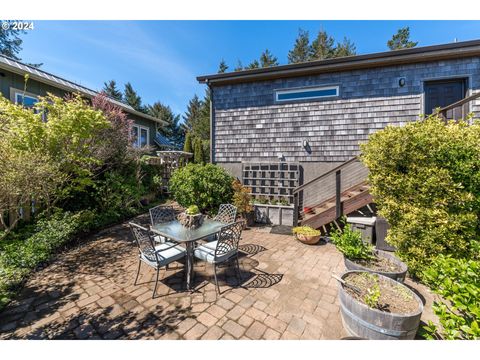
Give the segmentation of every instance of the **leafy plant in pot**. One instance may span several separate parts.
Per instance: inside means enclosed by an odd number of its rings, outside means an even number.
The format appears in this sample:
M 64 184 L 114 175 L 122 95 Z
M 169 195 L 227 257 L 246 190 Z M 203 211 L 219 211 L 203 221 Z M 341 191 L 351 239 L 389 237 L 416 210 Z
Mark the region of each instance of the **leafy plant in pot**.
M 180 214 L 178 219 L 182 225 L 188 228 L 192 228 L 194 229 L 200 227 L 203 223 L 204 218 L 203 214 L 200 213 L 198 206 L 194 205 L 190 205 L 184 212 Z
M 321 235 L 320 231 L 312 228 L 308 226 L 302 226 L 298 227 L 294 227 L 292 230 L 297 240 L 303 243 L 311 245 L 317 244 L 319 242 Z
M 233 203 L 237 208 L 240 215 L 245 221 L 246 226 L 253 226 L 255 219 L 252 203 L 251 188 L 245 186 L 236 178 L 232 183 L 232 187 L 234 192 L 233 197 Z
M 399 282 L 403 282 L 405 278 L 407 270 L 407 266 L 392 254 L 384 251 L 374 249 L 370 244 L 366 244 L 362 239 L 362 234 L 358 231 L 354 231 L 350 225 L 343 219 L 344 228 L 335 230 L 331 234 L 332 241 L 340 252 L 344 255 L 344 259 L 345 267 L 349 270 L 361 270 L 381 274 Z

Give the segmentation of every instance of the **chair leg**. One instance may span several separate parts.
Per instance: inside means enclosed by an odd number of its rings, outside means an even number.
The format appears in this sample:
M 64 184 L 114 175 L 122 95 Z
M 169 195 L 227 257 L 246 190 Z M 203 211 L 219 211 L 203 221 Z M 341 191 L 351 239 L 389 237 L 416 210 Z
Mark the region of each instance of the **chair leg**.
M 152 295 L 152 299 L 156 298 L 155 297 L 156 292 L 158 283 L 159 276 L 159 272 L 160 268 L 158 267 L 157 266 L 156 273 L 156 278 L 154 290 Z
M 136 277 L 134 283 L 134 285 L 137 285 L 137 283 L 140 271 L 141 265 L 141 260 L 139 260 L 138 268 Z
M 218 296 L 220 293 L 220 288 L 218 282 L 216 268 L 216 264 L 213 264 L 214 272 L 214 276 L 216 289 Z

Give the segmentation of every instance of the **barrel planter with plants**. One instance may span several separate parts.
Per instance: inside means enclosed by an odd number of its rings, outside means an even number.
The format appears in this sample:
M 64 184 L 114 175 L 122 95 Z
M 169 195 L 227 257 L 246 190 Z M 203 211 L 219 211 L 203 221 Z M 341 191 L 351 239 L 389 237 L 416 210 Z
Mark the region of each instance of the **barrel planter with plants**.
M 343 253 L 345 266 L 349 270 L 359 270 L 381 274 L 394 280 L 400 282 L 404 282 L 408 270 L 407 265 L 392 254 L 381 250 L 376 250 L 369 244 L 363 243 L 361 233 L 352 229 L 350 225 L 345 223 L 343 230 L 339 230 L 332 232 L 331 239 L 339 251 Z
M 296 239 L 301 242 L 305 244 L 312 245 L 317 244 L 320 240 L 321 235 L 320 231 L 312 228 L 308 226 L 301 226 L 299 227 L 294 227 L 292 230 L 293 234 L 294 234 Z
M 373 273 L 361 271 L 348 271 L 338 279 L 341 283 L 339 287 L 339 298 L 343 325 L 350 335 L 373 340 L 409 340 L 414 339 L 418 329 L 423 308 L 423 304 L 420 298 L 412 291 L 404 285 L 385 276 Z

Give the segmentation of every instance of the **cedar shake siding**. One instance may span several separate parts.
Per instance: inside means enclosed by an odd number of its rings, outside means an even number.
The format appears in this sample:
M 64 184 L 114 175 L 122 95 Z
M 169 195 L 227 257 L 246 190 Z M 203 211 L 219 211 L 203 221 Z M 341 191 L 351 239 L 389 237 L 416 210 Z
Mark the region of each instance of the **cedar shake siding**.
M 466 95 L 470 95 L 480 90 L 480 57 L 468 58 L 365 69 L 298 77 L 223 85 L 212 84 L 214 116 L 213 161 L 220 164 L 263 161 L 268 162 L 277 162 L 280 153 L 287 162 L 339 163 L 347 160 L 359 153 L 359 143 L 366 141 L 370 134 L 389 125 L 399 125 L 418 119 L 424 112 L 424 82 L 438 79 L 465 78 L 467 88 Z M 339 97 L 310 100 L 299 100 L 279 103 L 275 101 L 275 90 L 315 87 L 339 86 Z M 470 110 L 480 116 L 480 98 L 470 104 Z M 405 86 L 399 86 L 399 78 L 405 78 Z M 304 149 L 303 140 L 308 140 L 309 149 Z

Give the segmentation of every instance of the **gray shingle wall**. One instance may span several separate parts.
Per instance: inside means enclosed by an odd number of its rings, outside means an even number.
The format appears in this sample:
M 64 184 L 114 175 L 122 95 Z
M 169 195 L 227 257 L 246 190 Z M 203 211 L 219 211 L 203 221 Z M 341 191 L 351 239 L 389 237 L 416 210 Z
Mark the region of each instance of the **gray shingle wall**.
M 473 92 L 480 91 L 480 58 L 475 58 L 464 59 L 343 72 L 304 77 L 232 85 L 218 86 L 214 87 L 215 127 L 215 161 L 221 163 L 244 161 L 276 161 L 279 154 L 283 154 L 286 161 L 319 162 L 342 162 L 357 154 L 359 142 L 366 141 L 369 134 L 390 124 L 401 125 L 408 121 L 416 120 L 423 111 L 423 82 L 427 80 L 462 76 L 469 78 L 469 86 Z M 274 90 L 308 86 L 340 85 L 340 94 L 338 98 L 277 104 L 274 100 Z M 480 116 L 480 99 L 470 108 Z M 397 86 L 400 77 L 406 77 L 406 85 L 402 87 Z M 303 140 L 307 140 L 311 149 L 310 153 L 302 146 Z

